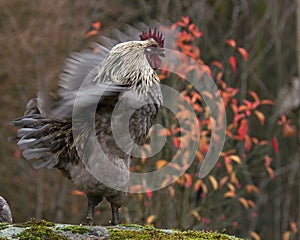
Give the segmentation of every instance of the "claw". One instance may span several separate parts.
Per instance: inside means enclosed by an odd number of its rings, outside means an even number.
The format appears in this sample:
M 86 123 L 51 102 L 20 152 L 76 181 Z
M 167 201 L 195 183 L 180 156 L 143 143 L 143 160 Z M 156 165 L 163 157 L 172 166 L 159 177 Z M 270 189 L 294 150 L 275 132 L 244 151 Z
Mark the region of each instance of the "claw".
M 87 223 L 87 225 L 93 225 L 94 221 L 94 210 L 97 205 L 102 201 L 102 197 L 98 195 L 87 194 L 88 202 L 87 221 L 86 219 Z
M 119 213 L 118 211 L 119 207 L 117 207 L 111 204 L 112 214 L 112 222 L 111 220 L 112 225 L 116 225 L 120 224 Z

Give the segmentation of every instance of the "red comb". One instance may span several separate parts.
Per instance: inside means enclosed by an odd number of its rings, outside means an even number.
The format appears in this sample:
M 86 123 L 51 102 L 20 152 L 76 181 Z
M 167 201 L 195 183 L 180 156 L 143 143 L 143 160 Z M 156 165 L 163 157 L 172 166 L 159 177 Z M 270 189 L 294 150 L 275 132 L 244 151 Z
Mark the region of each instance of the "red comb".
M 150 27 L 148 32 L 144 31 L 142 33 L 140 36 L 140 38 L 142 41 L 152 38 L 156 41 L 161 48 L 165 47 L 164 46 L 164 39 L 161 37 L 163 37 L 162 33 L 159 33 L 156 29 L 155 27 L 153 31 L 152 31 Z

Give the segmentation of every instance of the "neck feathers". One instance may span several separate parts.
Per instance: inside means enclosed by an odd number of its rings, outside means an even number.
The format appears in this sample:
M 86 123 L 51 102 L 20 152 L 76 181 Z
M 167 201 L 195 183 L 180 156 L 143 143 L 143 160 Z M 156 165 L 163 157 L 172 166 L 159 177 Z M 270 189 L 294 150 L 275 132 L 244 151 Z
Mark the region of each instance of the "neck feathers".
M 157 73 L 153 70 L 149 64 L 144 51 L 144 47 L 142 43 L 138 41 L 134 42 L 130 42 L 122 43 L 117 45 L 111 50 L 103 61 L 98 68 L 98 73 L 95 82 L 113 82 L 117 84 L 130 85 L 134 89 L 140 94 L 146 94 L 151 86 L 154 84 L 158 84 L 159 80 Z

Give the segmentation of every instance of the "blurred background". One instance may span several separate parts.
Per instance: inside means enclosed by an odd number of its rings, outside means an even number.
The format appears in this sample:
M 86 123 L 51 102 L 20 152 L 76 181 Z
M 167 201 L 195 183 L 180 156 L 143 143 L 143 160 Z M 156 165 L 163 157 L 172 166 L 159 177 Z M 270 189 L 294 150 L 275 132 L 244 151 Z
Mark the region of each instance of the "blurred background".
M 253 91 L 262 99 L 269 99 L 277 103 L 262 111 L 266 118 L 264 128 L 252 123 L 251 132 L 258 138 L 265 139 L 270 143 L 269 156 L 272 162 L 266 160 L 265 153 L 252 154 L 251 162 L 244 162 L 236 169 L 237 173 L 242 172 L 244 181 L 240 180 L 241 188 L 255 193 L 246 204 L 243 200 L 226 195 L 221 189 L 220 174 L 213 175 L 218 185 L 214 187 L 214 180 L 205 180 L 208 189 L 199 190 L 196 186 L 189 188 L 187 184 L 175 183 L 173 187 L 149 194 L 131 195 L 127 203 L 121 209 L 122 221 L 143 224 L 150 223 L 162 228 L 202 229 L 221 230 L 244 237 L 250 237 L 254 239 L 300 239 L 298 231 L 300 227 L 300 156 L 299 109 L 300 83 L 298 77 L 300 66 L 299 62 L 300 42 L 300 11 L 297 6 L 297 0 L 239 0 L 217 1 L 213 0 L 157 1 L 135 0 L 126 2 L 119 0 L 108 1 L 104 0 L 27 0 L 0 0 L 0 100 L 0 193 L 11 205 L 14 221 L 21 222 L 34 218 L 70 223 L 80 223 L 85 221 L 86 209 L 85 196 L 80 192 L 56 170 L 34 170 L 30 163 L 21 157 L 21 153 L 12 137 L 16 134 L 16 129 L 9 125 L 9 120 L 20 117 L 28 100 L 36 95 L 37 89 L 45 89 L 55 91 L 59 75 L 66 57 L 72 52 L 87 48 L 91 39 L 85 37 L 93 21 L 101 21 L 100 35 L 109 36 L 113 28 L 122 29 L 126 23 L 133 25 L 141 21 L 147 23 L 154 19 L 167 24 L 179 21 L 182 16 L 188 16 L 204 35 L 194 43 L 201 49 L 201 58 L 209 67 L 216 58 L 221 62 L 225 62 L 231 54 L 225 40 L 234 39 L 237 44 L 247 50 L 248 60 L 242 63 L 235 75 L 226 75 L 229 87 Z M 109 204 L 104 201 L 97 209 L 96 223 L 107 224 L 110 217 Z M 267 170 L 267 174 L 257 174 L 261 166 Z M 199 200 L 203 194 L 203 190 L 207 197 Z M 224 68 L 230 69 L 230 65 L 223 64 Z M 239 196 L 245 199 L 242 191 Z M 240 189 L 236 185 L 236 193 Z

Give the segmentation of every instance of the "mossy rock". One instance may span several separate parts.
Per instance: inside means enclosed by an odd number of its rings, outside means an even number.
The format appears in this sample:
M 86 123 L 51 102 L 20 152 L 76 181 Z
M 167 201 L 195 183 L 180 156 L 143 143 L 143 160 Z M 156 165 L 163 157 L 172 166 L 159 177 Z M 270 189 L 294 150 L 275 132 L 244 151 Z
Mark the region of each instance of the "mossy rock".
M 179 240 L 183 239 L 185 240 L 192 239 L 207 240 L 211 239 L 226 240 L 242 240 L 242 239 L 222 233 L 215 232 L 193 231 L 192 230 L 186 231 L 158 229 L 152 226 L 142 226 L 134 224 L 130 225 L 108 226 L 110 227 L 96 226 L 84 226 L 80 225 L 58 224 L 49 222 L 42 220 L 32 220 L 22 224 L 11 224 L 1 223 L 0 228 L 0 240 L 18 239 L 23 240 L 66 240 L 70 239 L 75 240 L 87 240 L 91 239 L 108 240 L 139 239 L 145 240 L 152 239 L 164 240 L 166 239 Z

